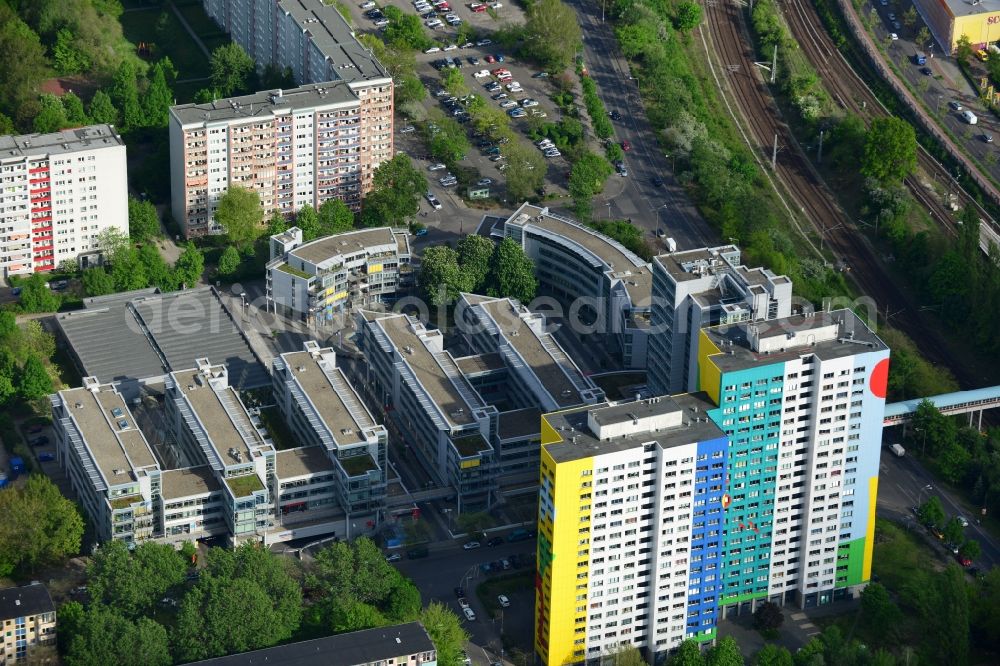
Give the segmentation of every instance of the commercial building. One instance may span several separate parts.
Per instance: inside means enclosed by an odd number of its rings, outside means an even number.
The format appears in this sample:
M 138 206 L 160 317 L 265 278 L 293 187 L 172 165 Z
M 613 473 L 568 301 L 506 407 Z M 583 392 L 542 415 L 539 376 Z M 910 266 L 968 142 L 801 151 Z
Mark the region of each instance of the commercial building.
M 652 263 L 652 284 L 651 333 L 649 337 L 648 372 L 648 386 L 652 395 L 673 394 L 697 389 L 698 331 L 706 326 L 785 317 L 791 314 L 792 281 L 763 268 L 750 269 L 741 265 L 740 250 L 735 244 L 666 254 L 655 257 Z
M 321 348 L 313 341 L 307 341 L 303 352 L 284 353 L 274 361 L 274 395 L 284 420 L 304 447 L 292 450 L 296 460 L 303 461 L 301 474 L 280 473 L 279 508 L 283 515 L 299 511 L 313 512 L 325 505 L 335 504 L 344 512 L 347 524 L 362 521 L 380 522 L 384 511 L 387 476 L 387 430 L 376 422 L 340 368 L 336 367 L 336 354 L 332 348 Z M 316 456 L 316 462 L 303 460 L 302 456 Z M 280 451 L 278 459 L 288 455 L 290 451 Z
M 83 387 L 60 391 L 51 396 L 57 460 L 67 476 L 82 506 L 93 524 L 99 541 L 117 539 L 132 543 L 140 543 L 157 535 L 161 525 L 157 515 L 163 481 L 160 466 L 145 436 L 138 427 L 126 401 L 113 385 L 100 383 L 96 378 L 86 377 Z
M 539 417 L 543 410 L 592 403 L 603 399 L 603 393 L 585 377 L 545 329 L 544 318 L 507 299 L 496 299 L 462 293 L 455 317 L 466 348 L 473 353 L 456 358 L 445 348 L 443 331 L 426 328 L 418 319 L 405 315 L 362 312 L 359 317 L 359 344 L 367 361 L 369 399 L 385 411 L 391 434 L 400 439 L 438 485 L 455 488 L 458 511 L 472 511 L 492 505 L 499 492 L 533 492 L 537 485 Z
M 535 647 L 546 664 L 567 664 L 597 657 L 606 649 L 627 640 L 653 655 L 675 647 L 684 637 L 702 641 L 714 638 L 716 618 L 753 609 L 762 599 L 807 608 L 856 595 L 870 580 L 882 425 L 890 351 L 852 311 L 843 310 L 708 327 L 699 331 L 698 393 L 554 413 L 543 416 Z
M 437 651 L 423 626 L 418 622 L 404 624 L 359 631 L 281 645 L 275 647 L 195 662 L 198 666 L 243 666 L 250 664 L 266 663 L 272 666 L 437 666 Z
M 646 365 L 652 279 L 649 264 L 617 242 L 577 222 L 550 212 L 547 208 L 525 203 L 504 222 L 504 235 L 518 242 L 534 263 L 536 276 L 542 293 L 554 295 L 567 309 L 574 305 L 579 308 L 579 316 L 583 324 L 591 327 L 599 339 L 607 340 L 612 349 L 621 357 L 623 366 L 627 368 L 644 369 Z
M 850 309 L 701 329 L 699 349 L 700 388 L 719 406 L 709 413 L 730 439 L 724 550 L 722 613 L 751 608 L 761 599 L 810 607 L 853 596 L 867 584 L 871 570 L 882 427 L 889 365 L 889 349 Z
M 171 197 L 172 213 L 189 237 L 223 231 L 213 217 L 219 201 L 230 186 L 239 186 L 257 192 L 266 216 L 276 211 L 288 217 L 307 204 L 317 208 L 328 199 L 338 199 L 358 211 L 362 196 L 371 189 L 375 168 L 392 157 L 392 82 L 384 76 L 376 81 L 361 81 L 358 86 L 345 82 L 308 84 L 291 90 L 273 90 L 200 104 L 194 103 L 171 107 L 169 115 Z
M 726 436 L 705 412 L 714 406 L 703 393 L 622 403 L 613 403 L 547 414 L 542 419 L 541 487 L 539 501 L 535 647 L 544 664 L 572 664 L 597 659 L 624 642 L 655 654 L 672 649 L 687 637 L 706 642 L 715 636 L 718 601 L 723 583 L 721 554 L 725 480 L 727 472 Z
M 988 45 L 1000 41 L 1000 0 L 914 0 L 913 4 L 944 53 L 949 54 L 954 52 L 960 39 L 964 36 L 968 37 L 974 49 L 986 49 Z
M 56 610 L 46 587 L 40 583 L 35 582 L 29 585 L 0 589 L 0 666 L 6 666 L 30 659 L 34 648 L 41 646 L 51 646 L 54 651 L 56 636 Z
M 293 316 L 307 321 L 322 322 L 357 306 L 364 307 L 394 301 L 399 291 L 413 284 L 413 276 L 408 232 L 384 227 L 352 231 L 320 238 L 306 243 L 302 243 L 302 231 L 296 226 L 270 238 L 270 260 L 267 265 L 266 292 L 268 307 L 287 316 Z
M 128 234 L 126 150 L 121 138 L 110 125 L 97 125 L 51 133 L 0 137 L 0 277 L 53 270 L 66 260 L 85 266 L 98 262 L 100 253 L 97 238 L 102 231 L 113 227 Z

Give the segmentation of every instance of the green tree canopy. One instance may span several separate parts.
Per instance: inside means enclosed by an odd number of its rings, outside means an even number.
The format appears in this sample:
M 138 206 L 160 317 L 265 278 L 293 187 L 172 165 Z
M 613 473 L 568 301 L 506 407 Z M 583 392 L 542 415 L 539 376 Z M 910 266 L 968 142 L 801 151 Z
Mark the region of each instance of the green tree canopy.
M 467 291 L 480 294 L 485 293 L 490 267 L 491 258 L 496 249 L 495 243 L 487 238 L 474 233 L 460 239 L 456 247 L 458 257 L 457 259 L 464 277 L 464 285 Z
M 739 646 L 732 636 L 727 636 L 718 641 L 716 645 L 709 649 L 705 657 L 705 662 L 706 666 L 744 666 L 745 662 Z
M 82 277 L 82 283 L 84 291 L 87 296 L 99 296 L 114 293 L 115 289 L 114 281 L 111 275 L 102 267 L 97 267 L 89 268 L 84 271 Z
M 441 83 L 443 88 L 450 94 L 454 96 L 463 96 L 468 94 L 469 90 L 464 77 L 462 70 L 458 69 L 446 68 L 441 72 Z
M 66 27 L 57 32 L 56 41 L 52 48 L 53 61 L 59 74 L 66 76 L 82 73 L 90 69 L 91 64 L 89 57 L 76 46 L 74 33 Z
M 972 539 L 968 539 L 963 541 L 960 547 L 960 552 L 959 554 L 972 560 L 974 560 L 980 556 L 982 551 L 978 541 Z
M 574 164 L 571 170 L 568 185 L 570 194 L 573 198 L 579 213 L 589 211 L 591 198 L 602 191 L 606 180 L 614 170 L 605 158 L 586 151 Z
M 43 46 L 38 36 L 17 14 L 11 3 L 0 3 L 0 110 L 13 117 L 21 127 L 27 127 L 38 110 L 37 93 L 37 84 L 48 75 L 48 64 Z
M 226 247 L 219 260 L 218 269 L 220 274 L 226 276 L 232 276 L 240 269 L 241 257 L 238 250 L 232 244 Z
M 771 644 L 765 644 L 757 653 L 751 661 L 751 666 L 794 666 L 794 661 L 792 656 L 788 649 L 782 646 Z
M 302 230 L 303 241 L 307 242 L 320 236 L 321 231 L 320 229 L 318 213 L 311 205 L 307 204 L 296 212 L 295 224 Z
M 133 243 L 144 243 L 160 235 L 160 227 L 159 218 L 155 206 L 149 201 L 140 200 L 129 195 L 128 204 L 129 238 Z
M 61 99 L 63 107 L 65 111 L 67 121 L 70 126 L 81 126 L 90 124 L 90 120 L 85 111 L 82 100 L 73 92 L 69 91 L 64 94 Z
M 668 662 L 669 666 L 704 666 L 705 662 L 704 656 L 698 643 L 692 639 L 685 639 L 678 647 L 675 653 L 670 657 Z
M 459 619 L 451 610 L 439 602 L 433 601 L 421 613 L 420 620 L 426 630 L 438 653 L 438 666 L 462 666 L 462 652 L 469 635 L 463 628 Z
M 174 102 L 174 95 L 168 80 L 172 66 L 167 58 L 156 63 L 152 68 L 148 86 L 142 99 L 143 108 L 146 125 L 152 127 L 166 127 L 168 122 L 169 108 Z
M 632 645 L 628 644 L 622 644 L 617 647 L 608 651 L 602 656 L 601 663 L 608 666 L 648 666 L 639 649 Z
M 95 666 L 99 664 L 115 664 L 121 666 L 168 666 L 172 663 L 166 629 L 155 621 L 142 617 L 133 621 L 128 619 L 117 609 L 96 603 L 85 610 L 74 602 L 72 607 L 59 609 L 60 630 L 59 637 L 60 643 L 66 645 L 64 657 L 67 666 Z M 70 622 L 64 622 L 64 615 L 68 616 Z
M 945 521 L 945 514 L 943 506 L 938 496 L 934 495 L 921 505 L 918 511 L 918 517 L 923 524 L 938 527 L 943 526 Z
M 504 173 L 506 181 L 508 198 L 513 201 L 522 201 L 535 198 L 544 185 L 547 171 L 547 162 L 538 150 L 529 147 L 519 140 L 512 140 L 506 147 L 505 153 L 508 165 Z
M 427 182 L 425 176 L 415 168 L 408 155 L 400 154 L 377 167 L 374 176 L 374 188 L 364 200 L 361 218 L 362 227 L 371 227 L 388 225 L 401 226 L 418 212 L 420 198 L 427 189 Z
M 66 113 L 61 100 L 56 96 L 49 94 L 44 94 L 40 96 L 40 102 L 41 108 L 39 113 L 35 117 L 33 121 L 33 131 L 40 133 L 51 133 L 70 126 Z
M 566 4 L 559 0 L 537 0 L 530 5 L 527 11 L 524 33 L 525 40 L 524 51 L 527 56 L 552 73 L 559 73 L 568 68 L 581 44 L 581 32 L 575 12 Z
M 349 231 L 354 228 L 354 213 L 341 201 L 337 199 L 329 199 L 321 204 L 317 212 L 320 235 L 330 235 Z
M 902 619 L 902 615 L 898 607 L 892 601 L 886 588 L 878 582 L 871 582 L 862 593 L 861 600 L 862 617 L 865 623 L 871 630 L 873 634 L 889 637 L 898 630 L 898 622 Z
M 465 291 L 468 284 L 459 266 L 457 252 L 446 245 L 429 246 L 424 252 L 421 261 L 421 268 L 419 276 L 419 284 L 426 300 L 436 306 L 440 307 L 453 303 L 458 297 L 460 292 Z
M 47 286 L 46 278 L 43 274 L 37 273 L 19 282 L 21 293 L 19 297 L 19 302 L 22 310 L 29 313 L 54 312 L 61 306 L 61 297 Z
M 138 545 L 132 553 L 121 540 L 112 540 L 102 544 L 92 557 L 87 571 L 88 579 L 88 593 L 91 600 L 115 609 L 127 617 L 137 617 L 149 613 L 158 601 L 173 587 L 181 583 L 185 577 L 187 565 L 172 545 L 149 542 Z
M 525 304 L 529 303 L 535 296 L 538 284 L 533 272 L 533 263 L 526 255 L 518 243 L 509 238 L 504 238 L 493 254 L 491 261 L 489 281 L 491 295 L 514 298 Z
M 0 523 L 0 575 L 7 576 L 14 572 L 29 574 L 35 572 L 39 567 L 54 564 L 78 553 L 85 524 L 74 503 L 64 497 L 56 486 L 46 476 L 34 474 L 29 476 L 26 483 L 0 491 L 0 515 L 5 517 Z
M 917 143 L 913 126 L 905 120 L 893 117 L 884 117 L 873 120 L 868 130 L 861 172 L 865 176 L 871 178 L 883 186 L 901 182 L 915 171 L 917 160 Z
M 255 67 L 253 59 L 236 42 L 231 42 L 217 48 L 212 52 L 211 61 L 211 80 L 214 88 L 220 92 L 222 96 L 229 96 L 250 91 L 250 85 Z
M 761 631 L 773 631 L 779 629 L 783 623 L 784 617 L 781 608 L 778 604 L 770 601 L 765 601 L 758 605 L 753 615 L 754 627 Z
M 136 248 L 130 246 L 115 253 L 115 257 L 111 265 L 111 275 L 115 285 L 116 291 L 128 291 L 146 288 L 150 284 L 146 266 Z
M 405 13 L 395 6 L 387 5 L 383 10 L 386 18 L 391 22 L 385 28 L 383 38 L 387 44 L 395 48 L 415 50 L 424 50 L 430 46 L 431 42 L 426 33 L 420 17 L 415 14 Z
M 677 5 L 674 20 L 674 25 L 679 32 L 687 33 L 694 29 L 701 23 L 703 16 L 702 8 L 700 4 L 688 0 L 684 0 Z
M 122 129 L 126 131 L 141 127 L 145 124 L 145 118 L 139 100 L 139 95 L 137 81 L 137 74 L 135 66 L 130 60 L 125 60 L 119 65 L 114 77 L 110 94 L 112 102 L 121 111 L 121 121 Z
M 52 382 L 43 362 L 35 354 L 28 356 L 18 377 L 18 392 L 21 398 L 28 401 L 36 400 L 46 396 L 53 392 Z
M 176 657 L 189 661 L 272 646 L 289 638 L 299 626 L 302 609 L 301 589 L 288 573 L 286 561 L 255 544 L 247 543 L 233 551 L 215 548 L 209 552 L 208 565 L 202 572 L 196 585 L 185 596 L 180 606 L 174 640 Z
M 237 248 L 244 248 L 253 243 L 263 232 L 262 224 L 263 216 L 259 195 L 255 191 L 232 185 L 219 200 L 215 214 L 216 221 L 221 225 Z
M 98 90 L 94 95 L 90 102 L 89 109 L 89 115 L 93 123 L 99 124 L 103 123 L 117 125 L 119 116 L 118 111 L 114 105 L 109 95 L 102 90 Z
M 196 286 L 200 281 L 204 268 L 204 256 L 200 250 L 189 241 L 185 246 L 175 265 L 176 276 L 180 285 L 189 288 Z
M 432 156 L 449 164 L 461 160 L 471 148 L 465 129 L 456 120 L 444 116 L 435 109 L 431 116 L 438 129 L 429 136 L 428 144 Z
M 272 214 L 267 223 L 267 235 L 270 236 L 280 234 L 288 229 L 288 223 L 284 216 L 279 211 L 275 210 Z

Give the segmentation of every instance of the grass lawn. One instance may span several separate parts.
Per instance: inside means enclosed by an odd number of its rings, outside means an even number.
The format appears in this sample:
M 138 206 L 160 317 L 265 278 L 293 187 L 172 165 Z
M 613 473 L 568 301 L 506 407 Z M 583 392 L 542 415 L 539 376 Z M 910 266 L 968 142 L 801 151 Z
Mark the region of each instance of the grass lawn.
M 125 37 L 131 42 L 136 44 L 143 42 L 156 46 L 152 50 L 152 60 L 168 55 L 178 72 L 178 78 L 183 79 L 209 76 L 209 62 L 172 12 L 165 12 L 160 8 L 149 9 L 123 13 L 120 19 Z M 158 37 L 155 29 L 159 16 L 164 13 L 167 17 L 168 32 L 169 38 L 161 41 Z

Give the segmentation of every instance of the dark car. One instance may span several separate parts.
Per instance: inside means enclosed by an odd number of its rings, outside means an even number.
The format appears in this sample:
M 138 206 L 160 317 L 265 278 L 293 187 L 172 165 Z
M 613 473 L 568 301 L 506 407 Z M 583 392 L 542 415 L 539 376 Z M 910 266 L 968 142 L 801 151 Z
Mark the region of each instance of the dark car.
M 619 121 L 622 120 L 623 116 L 616 110 L 614 110 L 609 113 L 610 118 L 615 121 Z
M 44 436 L 37 437 L 30 440 L 30 444 L 33 446 L 40 446 L 47 445 L 50 441 L 48 436 Z
M 662 178 L 661 178 L 657 176 L 651 180 L 653 186 L 658 188 L 663 186 L 664 182 Z
M 54 455 L 50 453 L 42 453 L 38 454 L 38 460 L 41 462 L 45 462 L 54 461 L 55 459 Z
M 982 140 L 986 143 L 993 143 L 994 140 L 992 135 L 987 133 L 982 135 Z
M 407 557 L 410 559 L 417 559 L 426 557 L 429 555 L 429 551 L 427 547 L 423 546 L 419 546 L 410 549 L 406 551 Z
M 500 537 L 494 537 L 487 540 L 487 545 L 492 547 L 495 546 L 500 545 L 504 543 L 504 539 Z
M 925 66 L 920 69 L 920 72 L 925 75 L 929 76 L 933 74 L 932 70 L 928 67 Z
M 462 587 L 454 587 L 454 592 L 456 596 L 456 598 L 461 598 L 465 596 L 464 591 Z

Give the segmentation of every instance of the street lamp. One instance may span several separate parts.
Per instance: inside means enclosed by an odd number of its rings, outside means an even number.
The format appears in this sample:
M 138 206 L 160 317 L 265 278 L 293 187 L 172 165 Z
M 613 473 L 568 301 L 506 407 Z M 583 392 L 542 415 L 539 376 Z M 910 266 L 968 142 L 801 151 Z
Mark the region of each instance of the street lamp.
M 608 218 L 610 221 L 611 217 L 611 210 L 612 204 L 609 200 L 605 205 L 607 206 L 608 212 Z

